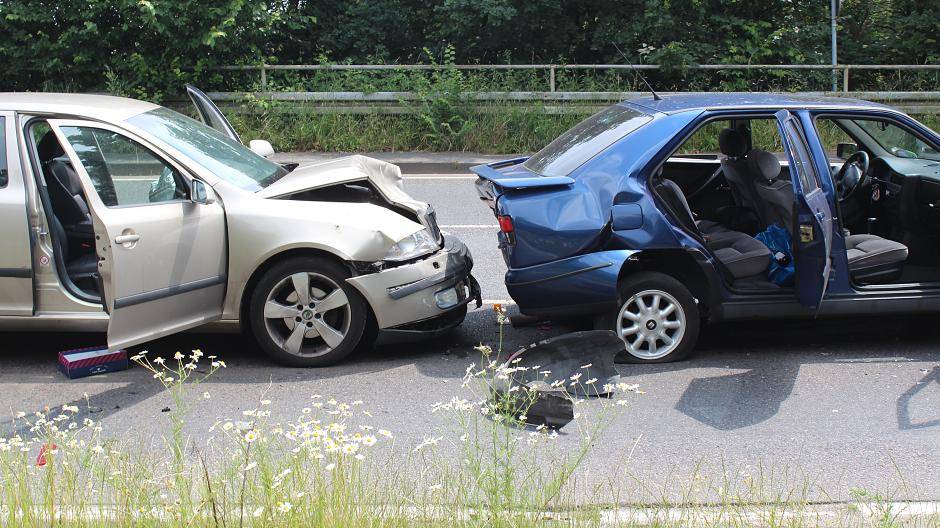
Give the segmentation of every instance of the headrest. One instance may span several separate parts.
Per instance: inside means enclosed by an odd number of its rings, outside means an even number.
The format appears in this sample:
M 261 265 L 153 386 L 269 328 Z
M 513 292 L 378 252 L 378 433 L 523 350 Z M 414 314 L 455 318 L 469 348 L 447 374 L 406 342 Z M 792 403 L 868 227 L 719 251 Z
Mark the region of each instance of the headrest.
M 754 149 L 747 157 L 747 159 L 751 174 L 754 174 L 766 181 L 771 182 L 775 180 L 779 177 L 781 170 L 781 165 L 776 155 L 762 150 Z
M 37 152 L 41 162 L 45 162 L 65 154 L 65 153 L 54 133 L 51 131 L 46 132 L 37 144 Z
M 747 154 L 747 141 L 745 136 L 737 130 L 732 128 L 725 128 L 719 134 L 719 145 L 721 152 L 727 156 L 734 157 L 739 157 Z

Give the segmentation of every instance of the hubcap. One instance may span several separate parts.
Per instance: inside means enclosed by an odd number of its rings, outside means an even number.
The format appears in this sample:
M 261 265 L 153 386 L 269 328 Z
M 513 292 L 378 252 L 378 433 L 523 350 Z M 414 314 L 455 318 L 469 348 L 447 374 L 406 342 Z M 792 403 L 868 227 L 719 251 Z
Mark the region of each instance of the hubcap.
M 633 295 L 623 304 L 617 318 L 617 331 L 626 346 L 627 352 L 640 359 L 652 360 L 661 358 L 673 352 L 681 341 L 684 334 L 686 323 L 685 315 L 678 301 L 669 293 L 658 290 L 644 290 Z
M 299 272 L 282 279 L 269 291 L 264 308 L 264 323 L 269 335 L 275 343 L 290 354 L 308 357 L 323 355 L 343 343 L 350 326 L 351 314 L 348 299 L 338 284 L 328 277 L 314 272 Z

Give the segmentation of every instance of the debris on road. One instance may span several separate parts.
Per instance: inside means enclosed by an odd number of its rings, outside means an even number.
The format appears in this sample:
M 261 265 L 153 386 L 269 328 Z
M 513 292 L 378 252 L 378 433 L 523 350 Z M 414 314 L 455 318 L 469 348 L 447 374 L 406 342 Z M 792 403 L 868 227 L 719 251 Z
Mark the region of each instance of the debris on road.
M 505 362 L 507 375 L 493 386 L 493 398 L 500 404 L 509 403 L 511 407 L 524 407 L 524 422 L 530 425 L 544 425 L 555 428 L 562 427 L 573 419 L 573 405 L 569 396 L 608 397 L 621 378 L 614 365 L 614 358 L 623 351 L 624 344 L 614 332 L 603 330 L 571 333 L 545 340 L 515 352 Z

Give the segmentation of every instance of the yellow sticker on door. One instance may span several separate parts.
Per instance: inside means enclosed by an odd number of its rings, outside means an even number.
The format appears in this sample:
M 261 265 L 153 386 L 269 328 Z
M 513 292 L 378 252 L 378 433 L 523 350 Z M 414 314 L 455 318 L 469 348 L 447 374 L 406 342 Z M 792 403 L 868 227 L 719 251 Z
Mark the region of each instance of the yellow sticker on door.
M 800 225 L 800 238 L 801 242 L 806 243 L 811 242 L 814 238 L 813 225 Z

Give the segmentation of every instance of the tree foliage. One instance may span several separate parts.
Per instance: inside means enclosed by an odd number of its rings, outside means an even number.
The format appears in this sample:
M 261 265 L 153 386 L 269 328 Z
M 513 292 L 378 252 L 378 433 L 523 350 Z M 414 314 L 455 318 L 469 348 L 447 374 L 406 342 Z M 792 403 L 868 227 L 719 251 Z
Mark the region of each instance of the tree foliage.
M 182 82 L 211 80 L 218 65 L 246 63 L 387 62 L 407 63 L 441 61 L 448 46 L 454 46 L 456 63 L 599 63 L 624 61 L 618 47 L 634 62 L 657 63 L 680 75 L 690 63 L 828 63 L 830 50 L 828 2 L 813 0 L 441 0 L 77 0 L 0 0 L 0 62 L 4 69 L 4 89 L 112 90 L 150 98 L 179 92 Z M 940 60 L 939 3 L 916 0 L 844 0 L 840 20 L 840 63 L 930 63 Z

